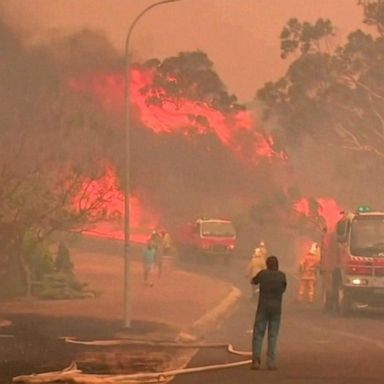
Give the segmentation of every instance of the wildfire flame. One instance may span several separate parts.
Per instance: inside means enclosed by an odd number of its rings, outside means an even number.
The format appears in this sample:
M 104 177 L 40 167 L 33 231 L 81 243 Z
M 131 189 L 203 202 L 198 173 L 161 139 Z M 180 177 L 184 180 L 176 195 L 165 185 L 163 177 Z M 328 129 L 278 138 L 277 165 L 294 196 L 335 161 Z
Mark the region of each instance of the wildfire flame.
M 82 189 L 78 195 L 73 201 L 73 205 L 81 210 L 85 206 L 93 206 L 99 204 L 104 213 L 105 220 L 96 223 L 94 227 L 83 232 L 92 235 L 117 239 L 123 239 L 124 235 L 122 230 L 123 226 L 124 212 L 124 195 L 118 186 L 114 170 L 111 166 L 107 166 L 105 174 L 101 178 L 94 180 L 85 182 Z M 146 240 L 148 234 L 148 230 L 155 228 L 159 225 L 159 217 L 152 211 L 150 212 L 144 208 L 144 204 L 138 196 L 131 194 L 129 201 L 130 212 L 129 217 L 130 237 L 131 241 L 142 243 Z
M 285 153 L 278 153 L 273 150 L 273 139 L 255 128 L 251 113 L 247 111 L 231 111 L 226 113 L 212 107 L 206 103 L 180 98 L 176 100 L 170 97 L 166 97 L 164 90 L 160 89 L 153 90 L 153 70 L 133 68 L 130 75 L 130 102 L 135 112 L 134 117 L 139 121 L 145 129 L 149 129 L 155 134 L 163 134 L 182 133 L 187 139 L 195 135 L 215 134 L 219 141 L 239 159 L 248 164 L 257 165 L 261 159 L 277 159 L 287 161 Z M 115 73 L 96 73 L 80 78 L 70 79 L 69 85 L 73 91 L 89 94 L 95 97 L 105 110 L 111 113 L 123 113 L 125 108 L 124 101 L 124 88 L 125 82 L 123 72 Z M 316 214 L 324 219 L 328 229 L 332 229 L 339 217 L 339 209 L 335 200 L 328 198 L 317 198 L 318 208 Z M 132 215 L 131 226 L 140 227 L 145 217 L 152 229 L 158 225 L 159 217 L 145 212 L 142 202 L 136 197 L 131 196 L 130 201 Z M 123 214 L 123 195 L 117 188 L 109 210 Z M 295 204 L 294 208 L 297 213 L 307 216 L 311 216 L 309 199 L 302 199 Z M 105 176 L 110 182 L 115 183 L 116 176 L 113 169 L 109 168 Z M 150 102 L 152 96 L 160 96 L 160 102 Z
M 256 163 L 262 158 L 284 158 L 283 153 L 276 153 L 273 149 L 273 142 L 272 137 L 264 135 L 253 128 L 252 114 L 248 111 L 240 111 L 225 113 L 209 106 L 208 104 L 186 99 L 163 98 L 161 103 L 149 103 L 150 95 L 146 94 L 143 90 L 149 88 L 153 81 L 153 71 L 134 69 L 131 72 L 130 91 L 130 99 L 138 114 L 140 122 L 147 128 L 158 134 L 165 133 L 181 132 L 187 136 L 214 133 L 220 141 L 224 145 L 240 157 L 245 155 L 248 163 L 250 158 Z M 124 76 L 120 73 L 103 74 L 90 75 L 85 78 L 70 80 L 69 85 L 75 91 L 93 94 L 107 111 L 116 112 L 124 110 Z M 156 95 L 165 93 L 161 90 L 157 90 Z
M 303 198 L 294 204 L 294 208 L 296 212 L 305 216 L 309 217 L 314 214 L 315 214 L 324 219 L 326 226 L 328 230 L 333 230 L 337 222 L 340 218 L 340 212 L 341 210 L 335 200 L 330 198 L 319 197 L 321 198 L 316 198 L 317 208 L 315 212 L 311 212 L 310 203 L 308 198 Z
M 186 99 L 163 98 L 161 104 L 149 103 L 148 100 L 153 93 L 147 94 L 142 90 L 151 88 L 153 81 L 153 72 L 149 70 L 140 70 L 136 68 L 131 70 L 130 91 L 130 100 L 136 117 L 146 129 L 150 129 L 156 134 L 171 134 L 177 132 L 182 133 L 187 139 L 194 135 L 215 134 L 219 141 L 237 157 L 247 162 L 251 161 L 257 163 L 260 159 L 285 158 L 281 154 L 274 152 L 272 138 L 264 135 L 254 129 L 251 114 L 247 111 L 236 111 L 225 114 L 207 104 Z M 124 73 L 117 73 L 98 73 L 79 78 L 74 78 L 69 81 L 70 88 L 75 91 L 93 95 L 106 111 L 116 114 L 124 112 Z M 140 227 L 142 219 L 152 215 L 143 211 L 143 204 L 139 202 L 138 197 L 131 197 L 130 202 L 132 215 L 131 226 Z M 114 189 L 115 196 L 110 201 L 108 210 L 112 217 L 116 212 L 122 214 L 123 206 L 122 194 L 119 190 Z M 104 179 L 94 185 L 92 192 L 96 197 L 100 183 L 109 183 L 116 184 L 114 168 L 109 167 Z M 155 228 L 158 217 L 151 217 L 150 225 Z M 160 89 L 156 89 L 157 95 L 165 93 Z
M 337 203 L 334 199 L 321 197 L 314 200 L 316 201 L 315 211 L 313 211 L 314 206 L 310 204 L 309 198 L 303 198 L 296 202 L 294 206 L 294 210 L 299 214 L 307 217 L 311 217 L 316 216 L 323 219 L 326 227 L 328 231 L 333 231 L 337 222 L 340 218 L 340 209 Z M 306 255 L 311 246 L 313 242 L 321 242 L 321 235 L 319 235 L 312 239 L 304 238 L 300 238 L 296 239 L 297 262 Z

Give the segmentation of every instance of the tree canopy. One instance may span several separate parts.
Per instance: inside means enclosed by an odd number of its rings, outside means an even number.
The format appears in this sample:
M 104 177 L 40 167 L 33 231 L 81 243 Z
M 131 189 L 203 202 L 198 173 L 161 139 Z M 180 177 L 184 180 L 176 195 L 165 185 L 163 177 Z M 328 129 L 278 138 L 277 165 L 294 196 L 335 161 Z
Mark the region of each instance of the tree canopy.
M 257 97 L 265 103 L 265 118 L 277 118 L 280 128 L 275 133 L 289 145 L 299 141 L 307 135 L 325 140 L 350 151 L 366 152 L 384 158 L 384 40 L 383 29 L 384 1 L 359 1 L 365 15 L 364 23 L 375 27 L 375 32 L 369 33 L 359 30 L 350 33 L 345 44 L 335 44 L 335 28 L 330 20 L 320 19 L 313 24 L 292 19 L 285 26 L 281 35 L 281 53 L 283 58 L 295 56 L 285 75 L 277 81 L 268 83 L 258 92 Z
M 225 112 L 240 110 L 245 108 L 237 103 L 237 97 L 228 93 L 224 84 L 214 69 L 213 63 L 203 51 L 193 51 L 191 52 L 181 52 L 176 56 L 166 58 L 162 61 L 155 59 L 147 61 L 143 66 L 154 70 L 154 78 L 151 87 L 143 89 L 143 93 L 149 93 L 148 101 L 151 103 L 161 103 L 164 98 L 170 98 L 175 101 L 183 98 L 208 104 L 209 106 Z

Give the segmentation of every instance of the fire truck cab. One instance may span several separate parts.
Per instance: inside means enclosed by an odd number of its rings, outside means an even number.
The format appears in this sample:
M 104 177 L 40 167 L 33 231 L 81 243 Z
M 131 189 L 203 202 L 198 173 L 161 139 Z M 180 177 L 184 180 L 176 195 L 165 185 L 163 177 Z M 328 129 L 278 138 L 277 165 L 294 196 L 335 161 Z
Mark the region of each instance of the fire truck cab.
M 228 220 L 207 218 L 203 218 L 187 224 L 180 227 L 176 239 L 178 244 L 179 252 L 184 259 L 189 258 L 193 255 L 205 259 L 211 259 L 216 256 L 223 256 L 226 261 L 230 260 L 234 252 L 236 239 L 236 232 L 232 222 Z
M 343 217 L 337 222 L 335 230 L 324 235 L 321 247 L 320 271 L 323 285 L 323 305 L 326 310 L 336 310 L 342 315 L 354 308 L 371 307 L 384 307 L 384 212 L 377 212 L 371 211 L 366 207 L 360 207 L 355 213 L 343 213 Z

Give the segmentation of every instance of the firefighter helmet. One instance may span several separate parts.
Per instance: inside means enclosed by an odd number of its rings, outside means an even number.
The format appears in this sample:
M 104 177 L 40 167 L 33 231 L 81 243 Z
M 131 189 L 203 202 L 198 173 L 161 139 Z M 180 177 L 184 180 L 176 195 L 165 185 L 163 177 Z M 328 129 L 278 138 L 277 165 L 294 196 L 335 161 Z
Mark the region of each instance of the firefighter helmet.
M 316 255 L 318 251 L 318 244 L 317 242 L 313 242 L 310 247 L 309 252 L 309 254 Z

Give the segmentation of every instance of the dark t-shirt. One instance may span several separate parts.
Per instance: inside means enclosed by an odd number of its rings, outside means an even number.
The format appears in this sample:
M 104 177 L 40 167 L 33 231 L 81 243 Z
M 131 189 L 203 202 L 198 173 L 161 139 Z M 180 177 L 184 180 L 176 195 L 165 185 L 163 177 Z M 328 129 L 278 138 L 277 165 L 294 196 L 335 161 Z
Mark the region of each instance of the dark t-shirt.
M 280 271 L 266 269 L 259 272 L 256 276 L 252 278 L 251 283 L 256 285 L 259 284 L 260 286 L 260 291 L 258 304 L 257 311 L 266 311 L 274 313 L 281 313 L 282 297 L 287 285 L 286 277 L 284 273 Z

